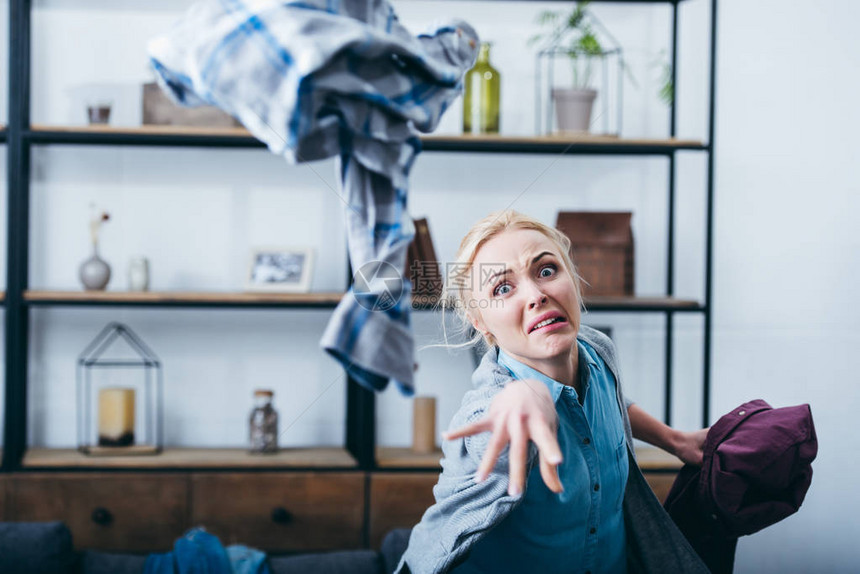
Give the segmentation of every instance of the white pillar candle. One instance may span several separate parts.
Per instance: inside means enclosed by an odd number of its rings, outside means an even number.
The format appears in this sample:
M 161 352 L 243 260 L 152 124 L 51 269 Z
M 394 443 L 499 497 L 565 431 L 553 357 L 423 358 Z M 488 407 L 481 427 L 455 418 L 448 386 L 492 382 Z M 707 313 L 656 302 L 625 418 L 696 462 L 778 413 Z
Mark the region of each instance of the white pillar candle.
M 433 397 L 415 397 L 413 403 L 413 439 L 412 450 L 416 453 L 432 453 L 436 447 L 435 429 L 436 419 L 436 399 Z
M 99 408 L 98 412 L 99 420 L 98 430 L 99 434 L 99 446 L 129 446 L 134 444 L 135 412 L 135 390 L 131 388 L 104 388 L 99 390 Z

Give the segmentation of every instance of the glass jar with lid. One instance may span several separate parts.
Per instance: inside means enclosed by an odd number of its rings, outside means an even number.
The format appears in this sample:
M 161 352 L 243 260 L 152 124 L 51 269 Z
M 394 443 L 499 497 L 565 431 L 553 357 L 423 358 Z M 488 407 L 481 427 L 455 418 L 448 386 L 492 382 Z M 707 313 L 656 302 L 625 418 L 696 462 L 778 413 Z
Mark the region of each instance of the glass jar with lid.
M 278 451 L 278 412 L 272 407 L 273 391 L 265 389 L 256 389 L 254 393 L 254 407 L 249 418 L 249 440 L 251 453 L 274 453 Z

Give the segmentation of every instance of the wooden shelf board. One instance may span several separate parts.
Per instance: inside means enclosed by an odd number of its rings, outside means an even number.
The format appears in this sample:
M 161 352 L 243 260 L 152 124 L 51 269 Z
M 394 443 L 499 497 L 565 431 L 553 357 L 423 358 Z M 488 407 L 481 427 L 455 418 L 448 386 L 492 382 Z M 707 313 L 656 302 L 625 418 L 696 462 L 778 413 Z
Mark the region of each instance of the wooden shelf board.
M 422 136 L 422 141 L 429 143 L 465 143 L 523 145 L 536 144 L 594 144 L 612 146 L 663 146 L 668 148 L 687 147 L 703 147 L 704 143 L 698 140 L 673 138 L 623 138 L 618 136 L 583 133 L 555 133 L 555 134 L 535 136 L 513 136 L 488 134 L 478 135 L 463 134 L 459 135 L 436 135 Z
M 183 304 L 242 305 L 301 305 L 336 306 L 345 294 L 336 292 L 287 293 L 239 292 L 154 291 L 142 292 L 114 291 L 83 291 L 29 290 L 24 293 L 24 301 L 36 304 L 83 304 L 87 303 L 100 304 L 126 304 L 179 305 Z M 586 307 L 593 310 L 609 309 L 626 310 L 669 309 L 681 311 L 694 311 L 702 308 L 698 301 L 661 297 L 595 297 L 586 300 Z M 421 304 L 417 299 L 414 305 L 415 309 L 432 310 L 436 306 L 432 304 Z
M 440 461 L 442 457 L 442 452 L 440 448 L 431 453 L 414 453 L 410 447 L 377 447 L 376 452 L 376 458 L 377 466 L 381 468 L 440 468 Z
M 637 446 L 635 450 L 638 464 L 640 468 L 644 471 L 670 470 L 675 471 L 680 470 L 684 463 L 676 457 L 658 448 L 648 445 L 643 446 Z
M 687 149 L 705 149 L 707 145 L 700 140 L 672 138 L 622 138 L 617 136 L 580 133 L 556 133 L 556 134 L 532 136 L 524 135 L 483 135 L 455 134 L 420 136 L 426 150 L 452 150 L 477 151 L 493 149 L 500 150 L 519 148 L 526 150 L 531 147 L 561 149 L 566 146 L 573 148 L 585 146 L 604 146 L 608 149 L 642 148 Z M 109 138 L 120 136 L 141 136 L 145 138 L 235 138 L 237 143 L 247 144 L 249 140 L 257 140 L 244 128 L 214 128 L 183 126 L 144 125 L 140 126 L 80 125 L 55 125 L 33 124 L 28 131 L 50 144 L 50 134 L 57 134 L 59 139 L 68 141 L 70 136 L 81 136 L 89 140 L 102 136 Z
M 378 447 L 376 451 L 377 466 L 381 468 L 406 468 L 439 469 L 442 456 L 441 448 L 430 454 L 416 454 L 408 447 Z M 636 448 L 636 455 L 640 468 L 644 471 L 655 471 L 678 470 L 684 465 L 679 459 L 655 447 L 644 446 Z
M 242 138 L 252 137 L 249 131 L 242 127 L 228 128 L 215 128 L 165 125 L 120 126 L 100 125 L 49 125 L 35 124 L 29 129 L 33 132 L 55 132 L 73 134 L 111 134 L 189 136 L 224 136 Z
M 24 299 L 29 302 L 51 301 L 55 302 L 134 303 L 218 303 L 241 304 L 245 303 L 300 304 L 329 304 L 336 305 L 345 293 L 324 293 L 320 292 L 298 293 L 237 292 L 233 293 L 217 292 L 167 291 L 157 292 L 153 291 L 141 292 L 117 291 L 53 291 L 32 290 L 24 292 Z
M 585 302 L 586 308 L 592 308 L 596 309 L 605 307 L 638 309 L 639 308 L 656 308 L 660 307 L 681 310 L 696 310 L 701 308 L 701 305 L 698 301 L 690 299 L 680 299 L 672 297 L 639 297 L 635 296 L 631 297 L 607 297 L 586 297 Z
M 118 468 L 139 469 L 152 468 L 156 469 L 169 468 L 283 468 L 299 467 L 352 468 L 358 467 L 356 461 L 344 448 L 286 448 L 272 455 L 251 455 L 245 449 L 233 448 L 167 448 L 161 453 L 156 455 L 106 456 L 93 457 L 85 455 L 74 449 L 29 448 L 25 454 L 22 466 L 29 469 L 70 467 L 79 468 Z

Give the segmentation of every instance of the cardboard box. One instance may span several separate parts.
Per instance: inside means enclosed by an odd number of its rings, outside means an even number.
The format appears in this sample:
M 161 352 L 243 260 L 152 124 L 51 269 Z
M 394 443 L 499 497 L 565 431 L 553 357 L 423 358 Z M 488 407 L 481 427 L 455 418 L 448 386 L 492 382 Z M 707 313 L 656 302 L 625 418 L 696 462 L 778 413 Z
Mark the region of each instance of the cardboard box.
M 184 107 L 174 104 L 155 82 L 143 84 L 143 125 L 169 125 L 203 127 L 222 128 L 240 127 L 240 123 L 232 117 L 214 106 Z

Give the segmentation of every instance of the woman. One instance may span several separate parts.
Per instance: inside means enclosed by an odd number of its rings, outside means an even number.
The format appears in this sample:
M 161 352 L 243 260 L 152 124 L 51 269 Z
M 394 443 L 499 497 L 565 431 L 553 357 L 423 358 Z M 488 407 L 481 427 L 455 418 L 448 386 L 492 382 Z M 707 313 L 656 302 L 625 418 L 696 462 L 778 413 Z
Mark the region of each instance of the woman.
M 581 324 L 580 280 L 569 256 L 570 241 L 557 230 L 511 210 L 493 214 L 475 224 L 463 240 L 448 279 L 448 290 L 465 325 L 472 325 L 490 349 L 473 375 L 473 390 L 467 392 L 443 444 L 442 474 L 434 490 L 436 501 L 413 531 L 397 572 L 455 572 L 459 574 L 518 572 L 703 572 L 707 571 L 659 504 L 632 459 L 634 436 L 666 449 L 686 462 L 700 463 L 706 430 L 686 434 L 669 428 L 623 398 L 613 344 L 606 336 Z

